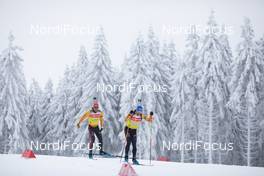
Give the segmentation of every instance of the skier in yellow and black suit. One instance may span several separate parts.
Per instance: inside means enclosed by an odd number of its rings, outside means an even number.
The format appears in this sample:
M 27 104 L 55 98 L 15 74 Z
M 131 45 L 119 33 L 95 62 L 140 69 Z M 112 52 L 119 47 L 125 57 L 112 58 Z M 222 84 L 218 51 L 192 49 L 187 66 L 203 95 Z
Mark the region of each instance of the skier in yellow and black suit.
M 131 143 L 132 143 L 133 148 L 132 152 L 133 156 L 132 160 L 133 162 L 133 164 L 139 164 L 137 160 L 136 159 L 137 145 L 136 147 L 137 137 L 137 130 L 140 124 L 143 119 L 149 122 L 152 122 L 153 120 L 153 112 L 150 112 L 150 116 L 149 114 L 148 116 L 143 114 L 143 107 L 140 105 L 139 104 L 133 112 L 133 110 L 126 116 L 125 121 L 125 128 L 124 130 L 126 138 L 125 155 L 125 161 L 128 162 L 128 155 Z
M 103 151 L 103 147 L 102 132 L 104 123 L 103 114 L 104 113 L 99 110 L 99 104 L 95 97 L 93 101 L 92 109 L 84 113 L 77 124 L 77 127 L 80 128 L 80 124 L 85 120 L 88 120 L 89 141 L 89 158 L 92 158 L 92 153 L 93 145 L 95 141 L 95 134 L 97 138 L 98 138 L 100 150 L 100 155 L 102 155 L 107 154 Z M 100 125 L 100 129 L 99 127 Z

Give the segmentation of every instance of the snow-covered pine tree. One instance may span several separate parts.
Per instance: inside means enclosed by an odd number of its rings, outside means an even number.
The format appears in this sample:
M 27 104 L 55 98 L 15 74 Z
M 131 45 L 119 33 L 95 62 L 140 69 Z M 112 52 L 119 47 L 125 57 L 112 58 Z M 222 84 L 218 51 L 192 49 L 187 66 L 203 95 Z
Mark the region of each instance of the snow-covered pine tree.
M 210 145 L 215 142 L 220 143 L 225 143 L 222 138 L 227 136 L 228 131 L 229 117 L 228 112 L 225 106 L 228 100 L 229 92 L 227 84 L 227 80 L 230 75 L 230 67 L 231 59 L 226 51 L 224 47 L 219 40 L 218 35 L 218 27 L 215 20 L 214 12 L 212 12 L 209 19 L 208 24 L 208 33 L 204 37 L 204 38 L 199 55 L 198 67 L 200 67 L 199 80 L 198 79 L 199 91 L 199 110 L 198 111 L 202 113 L 199 117 L 200 125 L 199 129 L 205 129 L 203 141 L 209 142 Z M 213 151 L 211 146 L 207 154 L 207 163 L 221 163 L 224 161 L 221 150 Z
M 0 153 L 7 153 L 7 149 L 6 145 L 8 142 L 7 134 L 3 134 L 4 122 L 4 118 L 0 118 L 0 130 L 1 128 L 0 135 Z M 2 90 L 3 89 L 5 85 L 4 78 L 2 74 L 0 74 L 0 90 Z M 4 105 L 5 103 L 3 99 L 1 97 L 0 99 L 0 113 L 2 114 L 4 110 Z M 2 58 L 3 60 L 1 53 L 0 54 L 0 63 L 2 63 Z M 1 65 L 0 66 L 0 70 L 2 70 Z
M 37 81 L 33 79 L 28 92 L 28 112 L 27 127 L 30 132 L 29 135 L 30 140 L 36 142 L 38 139 L 41 133 L 40 130 L 42 124 L 41 123 L 41 110 L 42 112 L 41 102 L 43 94 L 43 93 Z
M 177 91 L 176 95 L 173 100 L 173 110 L 171 115 L 171 119 L 170 123 L 174 126 L 173 127 L 172 129 L 174 134 L 173 137 L 173 141 L 177 142 L 179 144 L 189 142 L 190 138 L 191 127 L 192 127 L 191 123 L 192 118 L 190 109 L 192 107 L 189 100 L 191 91 L 190 89 L 190 85 L 188 85 L 187 76 L 184 70 L 179 78 L 179 83 L 177 87 Z M 179 153 L 174 154 L 172 159 L 180 159 L 181 162 L 188 161 L 190 160 L 187 155 L 184 149 L 185 148 L 180 148 L 178 152 Z
M 260 97 L 263 97 L 263 98 L 260 98 L 259 101 L 258 110 L 257 108 L 258 115 L 257 115 L 260 119 L 260 128 L 261 128 L 259 144 L 260 147 L 260 151 L 264 151 L 264 109 L 261 107 L 264 107 L 264 92 L 264 87 L 260 89 L 263 90 L 261 94 L 260 92 Z M 256 42 L 259 49 L 261 51 L 263 60 L 264 60 L 264 36 L 263 36 Z M 260 163 L 259 162 L 259 166 L 264 166 L 264 152 L 261 152 L 259 159 Z
M 184 68 L 181 73 L 179 77 L 175 74 L 175 81 L 176 85 L 173 85 L 175 92 L 173 93 L 174 97 L 172 107 L 173 105 L 173 109 L 170 120 L 173 127 L 174 136 L 173 137 L 174 141 L 180 142 L 199 141 L 199 131 L 200 133 L 199 124 L 196 104 L 198 97 L 198 90 L 196 85 L 198 81 L 196 64 L 198 59 L 199 41 L 199 36 L 195 33 L 188 35 L 187 40 L 187 50 L 184 57 L 185 59 Z M 198 162 L 198 158 L 199 158 L 197 150 L 191 151 L 187 151 L 181 150 L 176 157 L 178 159 L 182 162 Z M 195 26 L 192 28 L 195 29 Z
M 170 72 L 171 77 L 173 77 L 174 74 L 175 76 L 175 72 L 179 71 L 181 63 L 180 56 L 176 49 L 175 44 L 173 41 L 171 41 L 168 43 L 164 42 L 163 45 L 161 55 L 163 58 L 163 60 L 169 64 Z
M 167 155 L 168 152 L 163 150 L 162 142 L 168 140 L 170 136 L 169 131 L 170 133 L 170 128 L 168 128 L 169 120 L 171 109 L 170 105 L 171 101 L 171 97 L 169 95 L 171 74 L 170 63 L 166 62 L 168 61 L 167 57 L 163 58 L 159 50 L 159 41 L 155 35 L 152 27 L 149 26 L 148 37 L 146 44 L 147 53 L 151 63 L 152 75 L 152 80 L 154 84 L 153 86 L 156 90 L 154 92 L 154 99 L 153 104 L 154 108 L 153 111 L 155 115 L 155 122 L 158 130 L 154 133 L 156 137 L 156 145 L 154 142 L 153 147 L 155 145 L 156 155 L 161 156 Z M 154 158 L 157 158 L 157 156 L 153 155 Z
M 153 84 L 152 77 L 152 72 L 153 72 L 151 63 L 150 59 L 148 55 L 147 49 L 142 36 L 140 34 L 133 44 L 128 55 L 127 60 L 128 61 L 127 66 L 127 71 L 125 74 L 125 84 L 129 86 L 129 83 L 133 88 L 130 90 L 121 92 L 120 111 L 120 120 L 123 125 L 124 123 L 124 118 L 131 110 L 135 108 L 134 106 L 138 99 L 142 99 L 142 104 L 144 108 L 144 113 L 148 113 L 154 110 L 155 105 L 154 98 L 154 93 L 151 91 L 146 91 L 142 90 L 142 88 Z M 156 122 L 159 119 L 154 119 L 152 130 L 152 134 L 150 134 L 151 126 L 149 123 L 143 122 L 140 127 L 138 131 L 138 154 L 139 158 L 149 158 L 150 153 L 149 150 L 149 144 L 150 138 L 155 139 L 154 136 L 156 136 L 158 126 Z M 124 136 L 124 132 L 121 130 L 120 137 Z M 155 156 L 158 155 L 155 153 L 151 153 Z M 153 143 L 157 143 L 154 140 Z M 151 150 L 154 152 L 156 150 Z
M 76 67 L 73 67 L 71 72 L 72 84 L 70 88 L 69 104 L 68 109 L 66 114 L 66 118 L 70 120 L 69 121 L 68 123 L 69 127 L 67 133 L 68 135 L 67 140 L 72 142 L 73 143 L 78 132 L 78 129 L 76 129 L 76 122 L 79 118 L 79 113 L 81 109 L 82 106 L 81 101 L 83 93 L 84 85 L 86 81 L 86 76 L 90 74 L 91 71 L 90 64 L 85 47 L 81 45 L 79 53 L 79 59 L 78 59 Z M 67 151 L 68 155 L 72 153 L 75 154 L 75 152 L 80 152 L 78 151 Z
M 0 115 L 0 147 L 2 153 L 19 153 L 24 150 L 28 147 L 28 132 L 26 126 L 27 109 L 26 107 L 27 101 L 26 99 L 27 95 L 26 84 L 24 76 L 22 69 L 22 59 L 19 55 L 19 51 L 23 50 L 20 47 L 13 45 L 14 37 L 11 32 L 8 37 L 9 41 L 9 47 L 3 51 L 0 66 L 0 75 L 2 75 L 3 83 L 2 89 L 0 91 L 0 101 L 4 102 L 2 108 Z
M 40 100 L 40 119 L 39 130 L 40 134 L 38 138 L 38 141 L 41 142 L 46 143 L 50 140 L 47 135 L 52 128 L 52 115 L 51 108 L 52 110 L 51 103 L 54 95 L 53 88 L 53 84 L 51 79 L 49 79 L 46 84 L 44 88 L 42 96 Z M 43 154 L 47 154 L 50 152 L 48 151 L 37 151 Z
M 171 114 L 173 110 L 173 98 L 175 97 L 175 93 L 177 90 L 178 86 L 179 76 L 181 72 L 181 63 L 180 56 L 176 50 L 175 45 L 173 41 L 171 41 L 168 43 L 165 41 L 164 40 L 162 49 L 161 54 L 162 61 L 164 65 L 168 65 L 169 70 L 168 75 L 169 86 L 168 89 L 168 98 L 170 106 L 170 109 L 168 114 L 167 115 L 168 119 L 167 124 L 169 124 L 168 128 L 167 126 L 169 132 L 168 135 L 167 139 L 169 142 L 169 139 L 173 139 L 174 134 L 173 131 L 175 124 L 171 124 Z M 170 159 L 174 160 L 176 155 L 175 152 L 176 151 L 167 151 L 167 155 L 170 156 Z
M 226 26 L 224 25 L 222 25 L 221 33 L 219 37 L 219 41 L 223 47 L 223 50 L 224 48 L 226 55 L 227 53 L 227 57 L 231 59 L 231 65 L 230 69 L 231 71 L 234 66 L 233 57 L 233 56 L 229 41 L 228 36 L 226 29 Z M 231 76 L 227 77 L 228 81 L 229 84 L 230 82 Z M 229 86 L 230 88 L 230 85 Z
M 256 43 L 259 48 L 264 56 L 264 34 Z
M 1 132 L 0 131 L 1 136 L 0 134 L 0 153 L 6 153 L 5 150 L 5 146 L 7 146 L 2 144 L 8 143 L 7 142 L 7 138 L 5 138 L 6 135 Z M 0 74 L 0 90 L 2 90 L 5 85 L 3 76 L 4 75 Z M 4 107 L 4 100 L 0 98 L 0 114 L 2 114 Z M 0 118 L 0 127 L 1 125 L 0 129 L 4 128 L 3 127 L 4 121 L 3 122 L 4 118 Z M 0 63 L 2 63 L 2 56 L 0 52 Z M 0 66 L 0 71 L 1 69 L 1 64 Z
M 90 109 L 92 104 L 93 97 L 96 97 L 98 100 L 100 105 L 99 109 L 104 112 L 104 119 L 105 121 L 103 133 L 104 150 L 107 152 L 116 152 L 121 142 L 117 139 L 117 135 L 120 129 L 120 125 L 118 120 L 118 116 L 117 109 L 118 108 L 116 96 L 114 91 L 104 90 L 98 90 L 98 86 L 103 87 L 103 86 L 108 87 L 114 87 L 113 72 L 110 57 L 108 51 L 107 44 L 103 30 L 101 27 L 96 36 L 93 50 L 91 56 L 91 69 L 89 73 L 86 77 L 85 82 L 83 86 L 83 94 L 81 100 L 81 109 L 79 115 L 79 117 L 86 111 Z M 82 131 L 80 129 L 75 141 L 80 142 L 84 142 L 87 138 L 86 134 Z
M 226 29 L 226 27 L 223 23 L 222 28 L 220 32 L 221 32 L 221 33 L 219 37 L 219 40 L 220 42 L 223 46 L 225 51 L 228 55 L 229 58 L 232 58 L 233 56 L 232 52 L 228 38 L 228 35 Z
M 173 98 L 174 97 L 178 87 L 179 76 L 181 75 L 183 63 L 182 64 L 181 58 L 177 51 L 176 50 L 175 45 L 173 41 L 170 41 L 168 44 L 166 43 L 163 44 L 162 53 L 161 51 L 161 56 L 163 60 L 164 64 L 168 65 L 170 71 L 168 77 L 169 75 L 169 82 L 170 82 L 169 86 L 170 104 L 172 104 Z M 172 110 L 171 108 L 170 113 L 171 115 Z M 171 118 L 169 114 L 169 119 Z M 170 135 L 172 135 L 171 137 L 174 135 L 172 134 Z
M 127 54 L 125 54 L 123 63 L 121 64 L 120 69 L 117 74 L 115 79 L 116 83 L 119 87 L 122 86 L 123 83 L 127 83 L 127 70 L 129 69 L 128 65 L 129 59 L 127 56 Z M 117 91 L 117 95 L 118 109 L 118 113 L 120 112 L 120 108 L 121 98 L 122 92 L 118 90 Z M 122 129 L 123 128 L 119 129 L 122 130 Z M 122 126 L 121 123 L 120 125 Z
M 223 49 L 225 52 L 226 58 L 229 58 L 230 62 L 229 60 L 230 65 L 229 70 L 230 71 L 228 77 L 227 75 L 226 80 L 230 91 L 230 88 L 231 76 L 233 65 L 234 67 L 232 48 L 231 50 L 230 43 L 228 38 L 228 34 L 226 30 L 226 27 L 223 23 L 221 33 L 219 37 L 219 41 L 223 47 Z M 227 132 L 225 133 L 221 132 L 220 141 L 221 141 L 227 144 L 233 142 L 232 135 L 232 127 L 231 123 L 228 123 L 222 130 Z M 224 160 L 222 162 L 225 164 L 231 164 L 233 163 L 231 158 L 233 158 L 232 153 L 232 151 L 224 151 L 226 150 L 220 151 L 222 156 L 224 156 Z M 231 117 L 232 115 L 230 110 L 228 108 L 227 111 L 227 115 L 229 118 L 229 122 L 231 121 Z M 229 100 L 230 96 L 230 94 L 228 98 Z M 219 159 L 220 161 L 220 158 Z
M 236 164 L 246 165 L 251 166 L 255 166 L 264 161 L 258 161 L 258 157 L 261 151 L 258 144 L 259 140 L 260 125 L 260 117 L 258 117 L 258 113 L 257 109 L 264 109 L 260 108 L 261 102 L 260 100 L 263 100 L 263 92 L 264 70 L 264 61 L 263 56 L 259 48 L 254 41 L 254 31 L 251 25 L 250 20 L 246 18 L 243 26 L 242 27 L 242 35 L 243 41 L 239 45 L 238 51 L 238 55 L 235 61 L 235 66 L 233 71 L 231 87 L 232 93 L 228 105 L 231 109 L 233 113 L 233 125 L 234 129 L 235 149 L 239 149 L 239 156 L 238 160 Z
M 72 71 L 68 66 L 65 71 L 64 76 L 62 80 L 60 80 L 57 90 L 54 97 L 51 102 L 49 112 L 50 110 L 51 119 L 50 117 L 49 123 L 51 123 L 50 129 L 47 134 L 45 138 L 49 140 L 49 142 L 63 142 L 67 139 L 68 135 L 68 129 L 71 125 L 68 123 L 70 119 L 66 118 L 66 115 L 68 111 L 69 105 L 69 100 L 72 83 L 71 76 L 71 71 Z M 64 151 L 48 151 L 54 154 L 61 155 L 65 155 Z
M 186 46 L 187 50 L 184 57 L 187 64 L 186 64 L 188 68 L 190 68 L 192 69 L 188 71 L 190 72 L 193 72 L 193 75 L 197 70 L 197 64 L 200 46 L 200 37 L 197 33 L 196 30 L 196 26 L 194 25 L 193 24 L 192 29 L 193 33 L 189 34 L 187 37 L 187 42 Z

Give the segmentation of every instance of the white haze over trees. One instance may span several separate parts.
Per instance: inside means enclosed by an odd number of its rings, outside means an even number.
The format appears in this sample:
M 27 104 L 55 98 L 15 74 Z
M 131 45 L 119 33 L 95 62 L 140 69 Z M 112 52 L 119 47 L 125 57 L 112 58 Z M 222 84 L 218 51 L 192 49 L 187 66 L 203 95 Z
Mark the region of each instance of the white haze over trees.
M 231 51 L 228 36 L 218 31 L 211 31 L 202 35 L 195 33 L 187 35 L 185 53 L 180 57 L 174 42 L 162 42 L 155 34 L 154 28 L 150 27 L 147 35 L 139 34 L 126 54 L 120 73 L 113 69 L 109 52 L 107 41 L 102 27 L 95 38 L 94 47 L 90 49 L 81 46 L 79 53 L 74 64 L 66 68 L 63 77 L 54 91 L 52 80 L 48 81 L 43 90 L 34 79 L 27 90 L 22 67 L 23 60 L 19 55 L 21 48 L 15 45 L 14 37 L 11 32 L 8 38 L 9 46 L 0 54 L 0 153 L 19 153 L 29 147 L 30 141 L 49 142 L 65 141 L 76 142 L 88 142 L 88 136 L 87 127 L 83 126 L 77 130 L 76 123 L 80 116 L 91 107 L 92 98 L 96 96 L 100 104 L 100 109 L 104 112 L 105 124 L 103 132 L 104 151 L 114 154 L 120 154 L 124 138 L 123 129 L 125 116 L 134 108 L 138 99 L 142 99 L 145 114 L 154 111 L 154 121 L 152 125 L 144 121 L 138 131 L 138 157 L 146 159 L 150 156 L 149 140 L 152 140 L 152 158 L 156 159 L 161 156 L 165 156 L 174 161 L 200 163 L 232 164 L 254 166 L 264 166 L 264 40 L 254 38 L 254 29 L 249 19 L 245 19 L 241 32 L 241 41 L 238 45 L 238 52 Z M 234 143 L 234 149 L 230 151 L 222 150 L 191 150 L 169 151 L 162 148 L 163 141 L 182 143 L 198 140 L 213 143 Z M 97 83 L 103 85 L 119 85 L 133 83 L 136 87 L 131 91 L 96 91 Z M 40 154 L 75 156 L 84 154 L 88 151 L 51 151 L 35 151 Z M 167 88 L 165 92 L 142 92 L 137 88 L 143 85 L 163 85 Z M 208 28 L 214 28 L 221 29 L 212 12 L 207 23 Z

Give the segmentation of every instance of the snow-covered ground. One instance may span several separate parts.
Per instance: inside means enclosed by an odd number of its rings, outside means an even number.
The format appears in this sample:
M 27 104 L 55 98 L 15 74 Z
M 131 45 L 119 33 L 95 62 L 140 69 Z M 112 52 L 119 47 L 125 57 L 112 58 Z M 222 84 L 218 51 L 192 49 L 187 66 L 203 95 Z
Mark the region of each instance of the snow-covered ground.
M 58 176 L 68 176 L 72 175 L 79 176 L 117 176 L 122 165 L 120 162 L 120 159 L 111 159 L 99 158 L 96 160 L 90 160 L 86 158 L 76 157 L 69 157 L 47 156 L 37 155 L 35 159 L 27 159 L 23 158 L 19 155 L 0 155 L 0 176 L 51 176 L 55 175 Z M 201 164 L 184 164 L 172 162 L 167 162 L 153 161 L 153 166 L 133 166 L 133 167 L 139 176 L 213 176 L 221 176 L 225 175 L 232 176 L 263 176 L 264 168 L 249 167 L 235 166 L 213 165 Z M 143 163 L 148 164 L 148 161 L 140 161 Z

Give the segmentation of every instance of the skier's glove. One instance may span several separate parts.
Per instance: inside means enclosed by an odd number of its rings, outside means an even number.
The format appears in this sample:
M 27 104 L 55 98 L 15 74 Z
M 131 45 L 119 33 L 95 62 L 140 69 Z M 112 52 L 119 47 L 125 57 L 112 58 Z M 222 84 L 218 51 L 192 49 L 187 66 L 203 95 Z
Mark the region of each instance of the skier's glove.
M 132 110 L 130 112 L 131 115 L 135 114 L 135 112 L 136 111 Z
M 154 114 L 151 110 L 150 115 L 148 119 L 149 122 L 153 122 L 153 114 Z
M 80 128 L 80 124 L 78 122 L 77 124 L 77 128 Z

